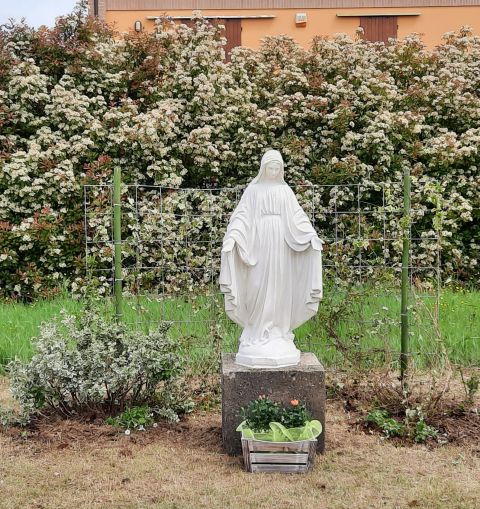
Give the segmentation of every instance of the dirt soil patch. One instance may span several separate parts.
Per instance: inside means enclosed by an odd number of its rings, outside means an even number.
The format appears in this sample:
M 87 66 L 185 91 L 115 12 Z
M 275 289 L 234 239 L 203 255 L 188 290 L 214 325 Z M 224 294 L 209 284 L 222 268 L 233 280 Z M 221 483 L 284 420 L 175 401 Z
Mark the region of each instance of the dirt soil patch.
M 340 401 L 329 401 L 327 409 L 326 438 L 326 454 L 317 458 L 314 470 L 306 475 L 252 474 L 244 472 L 241 458 L 224 455 L 221 445 L 221 418 L 219 412 L 195 413 L 178 425 L 163 424 L 144 432 L 136 432 L 128 436 L 107 425 L 72 421 L 44 422 L 31 432 L 26 434 L 14 429 L 0 434 L 0 509 L 29 508 L 158 508 L 164 509 L 239 508 L 273 508 L 277 509 L 308 508 L 322 509 L 353 508 L 475 508 L 480 506 L 480 446 L 447 444 L 432 450 L 425 446 L 397 446 L 376 435 L 360 433 L 350 426 L 354 415 L 346 411 Z
M 480 439 L 480 394 L 477 394 L 467 403 L 463 386 L 458 378 L 451 377 L 434 379 L 418 375 L 410 382 L 410 392 L 408 396 L 404 395 L 396 374 L 391 372 L 371 372 L 369 377 L 359 377 L 336 374 L 334 379 L 329 381 L 330 396 L 341 403 L 346 411 L 353 416 L 349 423 L 358 430 L 368 433 L 376 432 L 383 433 L 374 426 L 365 424 L 365 417 L 372 408 L 381 408 L 387 410 L 391 416 L 402 422 L 405 417 L 405 409 L 421 408 L 427 422 L 439 431 L 438 440 L 431 439 L 427 442 L 429 447 L 439 446 L 446 442 L 459 445 L 477 446 Z M 409 445 L 413 442 L 413 438 L 390 438 L 397 444 Z

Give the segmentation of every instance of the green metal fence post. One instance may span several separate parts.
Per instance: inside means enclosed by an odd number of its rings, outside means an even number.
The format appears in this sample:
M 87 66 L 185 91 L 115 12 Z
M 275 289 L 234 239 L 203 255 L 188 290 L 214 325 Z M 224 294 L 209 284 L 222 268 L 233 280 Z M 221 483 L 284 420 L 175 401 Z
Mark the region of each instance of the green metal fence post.
M 121 168 L 117 166 L 114 167 L 113 186 L 113 200 L 114 226 L 113 230 L 114 240 L 114 286 L 115 308 L 115 315 L 117 322 L 120 322 L 122 318 L 122 288 L 123 284 L 122 271 L 122 262 L 121 258 L 122 254 L 121 225 Z
M 404 209 L 402 223 L 402 236 L 403 240 L 402 255 L 401 292 L 401 344 L 400 367 L 400 378 L 403 384 L 408 369 L 409 341 L 409 313 L 408 309 L 409 291 L 409 267 L 410 263 L 409 259 L 410 243 L 410 221 L 411 199 L 411 182 L 410 169 L 407 165 L 404 170 L 403 179 L 403 195 Z

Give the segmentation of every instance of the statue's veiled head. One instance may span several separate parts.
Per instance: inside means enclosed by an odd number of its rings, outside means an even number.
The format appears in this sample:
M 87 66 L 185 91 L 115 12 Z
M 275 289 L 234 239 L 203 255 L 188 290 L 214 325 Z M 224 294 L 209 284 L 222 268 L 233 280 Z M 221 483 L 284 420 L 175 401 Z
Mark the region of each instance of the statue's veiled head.
M 278 150 L 268 149 L 264 154 L 261 161 L 259 173 L 251 182 L 251 184 L 261 183 L 285 183 L 284 178 L 284 162 L 281 154 Z

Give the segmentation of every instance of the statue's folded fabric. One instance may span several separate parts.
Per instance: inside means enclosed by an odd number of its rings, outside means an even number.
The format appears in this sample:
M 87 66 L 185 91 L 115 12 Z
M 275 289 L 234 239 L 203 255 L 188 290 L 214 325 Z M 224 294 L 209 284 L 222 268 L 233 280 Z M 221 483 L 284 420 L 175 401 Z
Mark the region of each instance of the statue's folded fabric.
M 282 359 L 288 364 L 295 364 L 299 358 L 299 352 L 293 343 L 293 329 L 301 325 L 316 313 L 323 294 L 322 277 L 322 244 L 308 218 L 298 202 L 292 190 L 283 180 L 283 160 L 279 151 L 271 150 L 264 155 L 259 174 L 248 186 L 232 215 L 224 238 L 221 260 L 220 287 L 225 296 L 225 309 L 228 316 L 244 328 L 240 340 L 239 358 L 247 358 L 246 364 L 256 367 L 269 366 L 268 357 L 279 361 L 276 365 L 281 365 Z

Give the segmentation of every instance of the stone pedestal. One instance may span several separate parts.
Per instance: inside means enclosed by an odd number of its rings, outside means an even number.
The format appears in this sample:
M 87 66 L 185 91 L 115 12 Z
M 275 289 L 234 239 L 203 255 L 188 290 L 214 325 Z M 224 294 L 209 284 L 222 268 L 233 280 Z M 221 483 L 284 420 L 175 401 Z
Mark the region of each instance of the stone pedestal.
M 235 363 L 235 354 L 229 354 L 223 353 L 221 369 L 222 373 L 222 434 L 224 449 L 230 455 L 241 454 L 241 434 L 235 430 L 240 422 L 241 418 L 238 414 L 241 407 L 246 405 L 260 395 L 265 394 L 274 401 L 278 401 L 287 406 L 293 398 L 305 402 L 314 419 L 318 420 L 322 423 L 323 431 L 318 438 L 317 452 L 324 453 L 325 445 L 325 370 L 313 353 L 302 353 L 299 364 L 294 366 L 263 369 L 249 368 Z

